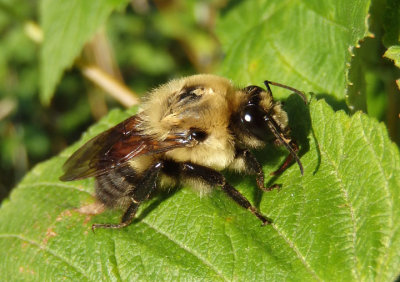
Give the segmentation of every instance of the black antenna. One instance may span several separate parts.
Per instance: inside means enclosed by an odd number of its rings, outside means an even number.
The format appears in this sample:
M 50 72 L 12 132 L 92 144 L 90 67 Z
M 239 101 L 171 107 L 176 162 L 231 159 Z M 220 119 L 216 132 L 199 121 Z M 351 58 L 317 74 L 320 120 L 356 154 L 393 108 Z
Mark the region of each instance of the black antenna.
M 308 103 L 307 99 L 303 92 L 300 91 L 292 87 L 282 84 L 279 83 L 266 80 L 264 82 L 265 86 L 266 84 L 267 90 L 271 93 L 272 93 L 271 88 L 270 90 L 269 84 L 283 88 L 290 90 L 294 92 L 300 96 L 304 102 L 305 104 L 309 104 Z
M 281 135 L 277 129 L 274 124 L 270 119 L 266 117 L 266 121 L 271 131 L 277 139 L 279 139 L 284 145 L 295 160 L 299 166 L 301 174 L 302 175 L 304 174 L 304 170 L 301 162 L 299 158 L 296 153 L 296 151 Z
M 282 133 L 280 133 L 273 121 L 266 117 L 266 121 L 271 131 L 278 140 L 280 140 L 289 152 L 290 154 L 295 160 L 299 166 L 301 174 L 302 175 L 304 174 L 304 170 L 301 162 L 297 154 L 296 153 L 297 150 L 292 147 L 289 140 L 289 143 L 284 137 Z M 270 88 L 269 84 L 276 86 L 293 91 L 294 92 L 301 97 L 305 104 L 309 103 L 308 102 L 306 97 L 303 92 L 300 91 L 292 87 L 286 85 L 266 80 L 265 79 L 264 83 L 267 88 L 267 90 L 272 96 L 272 92 Z

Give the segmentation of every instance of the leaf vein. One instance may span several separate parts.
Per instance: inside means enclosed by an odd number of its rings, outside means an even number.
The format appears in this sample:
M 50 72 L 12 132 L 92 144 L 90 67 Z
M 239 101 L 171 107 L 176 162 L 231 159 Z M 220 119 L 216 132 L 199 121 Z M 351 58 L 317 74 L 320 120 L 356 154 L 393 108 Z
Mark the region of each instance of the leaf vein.
M 279 236 L 283 238 L 284 240 L 290 247 L 295 253 L 297 257 L 305 267 L 308 272 L 317 280 L 319 281 L 323 281 L 322 280 L 312 268 L 300 251 L 293 241 L 291 241 L 287 235 L 280 229 L 278 227 L 275 223 L 271 223 L 272 226 L 276 231 L 279 235 Z
M 364 141 L 367 145 L 368 150 L 370 151 L 373 156 L 374 161 L 379 170 L 379 174 L 380 173 L 384 181 L 384 185 L 383 189 L 386 193 L 387 197 L 386 198 L 387 205 L 390 211 L 389 227 L 390 233 L 388 242 L 383 242 L 387 249 L 391 243 L 393 239 L 394 234 L 393 221 L 394 214 L 393 209 L 393 204 L 391 200 L 391 193 L 389 187 L 389 183 L 384 170 L 382 163 L 376 153 L 366 135 L 364 124 L 361 119 L 361 115 L 358 115 L 358 118 L 361 125 L 362 131 L 362 137 Z M 381 252 L 381 254 L 376 260 L 378 266 L 382 264 L 386 257 L 389 252 Z M 383 138 L 382 134 L 378 134 L 381 139 Z M 385 143 L 382 139 L 381 144 Z
M 117 278 L 118 281 L 122 281 L 121 276 L 119 271 L 118 262 L 116 254 L 116 248 L 115 239 L 114 237 L 112 241 L 113 245 L 113 258 L 115 262 L 115 268 L 116 272 L 115 274 Z
M 293 65 L 289 63 L 289 60 L 286 60 L 286 56 L 284 55 L 280 52 L 278 47 L 271 41 L 270 44 L 272 49 L 276 52 L 277 56 L 283 64 L 287 66 L 290 70 L 303 80 L 305 81 L 315 89 L 319 92 L 329 92 L 328 90 L 324 89 L 323 89 L 318 85 L 313 82 L 307 77 L 302 74 L 304 73 L 299 72 Z
M 202 263 L 212 270 L 220 277 L 225 281 L 229 280 L 223 276 L 223 274 L 210 263 L 204 258 L 193 250 L 188 249 L 185 245 L 178 241 L 174 240 L 174 238 L 167 233 L 161 230 L 162 229 L 158 229 L 153 225 L 152 225 L 148 222 L 143 220 L 142 222 L 155 231 L 164 236 L 169 240 L 174 243 L 178 246 L 183 250 L 199 259 Z
M 321 18 L 325 21 L 329 22 L 329 23 L 334 25 L 338 27 L 347 32 L 350 32 L 350 28 L 349 27 L 337 22 L 333 21 L 333 20 L 328 18 L 311 7 L 310 6 L 307 1 L 301 1 L 307 8 L 310 11 L 316 15 Z
M 26 238 L 21 235 L 15 234 L 0 234 L 0 238 L 15 238 L 28 243 L 36 247 L 40 250 L 42 250 L 55 257 L 62 261 L 74 269 L 75 269 L 75 271 L 83 276 L 89 280 L 97 281 L 95 280 L 97 279 L 91 279 L 85 272 L 82 268 L 76 265 L 75 265 L 69 260 L 65 257 L 61 256 L 61 255 L 56 253 L 44 245 L 41 244 L 33 240 Z
M 343 198 L 350 213 L 352 225 L 353 232 L 351 232 L 351 236 L 352 236 L 351 240 L 352 244 L 352 253 L 354 265 L 353 269 L 353 273 L 357 276 L 355 280 L 359 281 L 360 280 L 360 276 L 359 269 L 357 269 L 358 261 L 358 259 L 356 255 L 356 246 L 357 232 L 355 214 L 354 209 L 349 199 L 349 196 L 344 186 L 342 181 L 342 177 L 339 174 L 338 164 L 331 158 L 328 152 L 326 152 L 323 146 L 320 146 L 320 152 L 325 155 L 327 160 L 330 162 L 334 169 L 332 174 L 337 180 L 339 184 L 339 188 L 341 192 Z
M 90 195 L 92 195 L 91 193 L 83 189 L 80 189 L 73 185 L 70 185 L 52 182 L 34 182 L 36 183 L 22 184 L 17 187 L 21 188 L 30 189 L 31 187 L 44 186 L 55 187 L 60 188 L 64 188 L 71 189 L 86 193 Z

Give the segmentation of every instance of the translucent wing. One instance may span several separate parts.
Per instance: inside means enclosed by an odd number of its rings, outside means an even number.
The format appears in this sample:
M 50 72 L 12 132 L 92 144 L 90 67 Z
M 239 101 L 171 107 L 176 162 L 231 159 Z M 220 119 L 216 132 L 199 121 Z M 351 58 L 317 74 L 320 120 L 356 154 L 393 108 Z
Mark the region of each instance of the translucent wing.
M 91 139 L 73 154 L 66 162 L 63 167 L 65 173 L 59 179 L 63 181 L 70 181 L 100 175 L 126 162 L 132 158 L 140 155 L 162 153 L 177 148 L 188 146 L 194 141 L 186 134 L 180 134 L 169 136 L 163 141 L 159 141 L 155 139 L 139 130 L 137 126 L 140 121 L 139 117 L 135 115 L 115 126 Z

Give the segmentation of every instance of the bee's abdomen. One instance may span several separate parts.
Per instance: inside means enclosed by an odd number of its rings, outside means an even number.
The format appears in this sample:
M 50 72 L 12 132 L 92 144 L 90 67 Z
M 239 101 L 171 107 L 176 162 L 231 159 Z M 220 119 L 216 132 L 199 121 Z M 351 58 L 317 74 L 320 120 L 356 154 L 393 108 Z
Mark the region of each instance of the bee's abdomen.
M 133 168 L 127 165 L 120 167 L 118 167 L 100 176 L 96 177 L 96 182 L 95 191 L 97 199 L 104 204 L 109 207 L 121 206 L 129 200 L 127 196 L 128 192 L 135 189 L 136 180 L 137 176 Z

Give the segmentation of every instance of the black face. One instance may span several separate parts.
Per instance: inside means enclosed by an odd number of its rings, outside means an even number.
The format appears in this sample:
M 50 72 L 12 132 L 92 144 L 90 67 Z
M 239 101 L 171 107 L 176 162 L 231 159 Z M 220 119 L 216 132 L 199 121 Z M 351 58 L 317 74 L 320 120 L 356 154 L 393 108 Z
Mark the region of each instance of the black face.
M 265 141 L 269 141 L 273 139 L 273 135 L 270 130 L 267 123 L 269 119 L 267 114 L 260 106 L 253 104 L 247 104 L 241 112 L 240 121 L 245 129 L 257 138 Z
M 275 144 L 282 145 L 286 147 L 290 154 L 282 168 L 284 168 L 294 159 L 299 165 L 301 173 L 303 174 L 303 167 L 297 155 L 298 148 L 295 142 L 290 137 L 286 136 L 276 121 L 272 117 L 275 113 L 267 112 L 260 104 L 262 96 L 260 95 L 265 91 L 271 98 L 271 102 L 273 103 L 271 90 L 269 84 L 274 85 L 296 92 L 307 104 L 307 100 L 303 93 L 291 87 L 271 81 L 264 81 L 267 91 L 257 86 L 249 86 L 244 88 L 245 95 L 248 95 L 246 104 L 241 108 L 239 113 L 233 117 L 232 124 L 236 124 L 236 128 L 232 126 L 234 132 L 238 130 L 241 132 L 245 132 L 255 137 L 260 140 L 268 142 L 274 141 Z M 243 136 L 240 132 L 238 136 Z M 287 130 L 285 130 L 287 135 Z
M 252 135 L 261 140 L 266 141 L 270 141 L 274 139 L 274 136 L 270 130 L 268 123 L 270 120 L 268 113 L 259 105 L 261 99 L 260 94 L 264 90 L 257 86 L 249 86 L 243 89 L 249 97 L 248 102 L 243 108 L 240 113 L 240 119 L 241 127 Z

